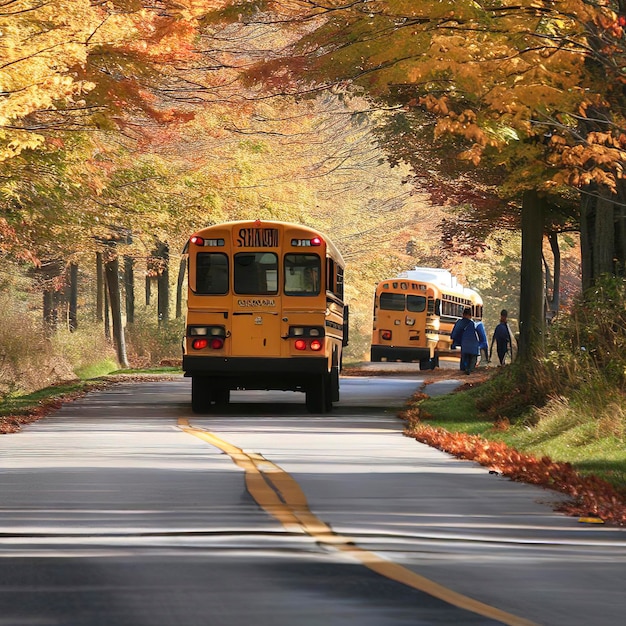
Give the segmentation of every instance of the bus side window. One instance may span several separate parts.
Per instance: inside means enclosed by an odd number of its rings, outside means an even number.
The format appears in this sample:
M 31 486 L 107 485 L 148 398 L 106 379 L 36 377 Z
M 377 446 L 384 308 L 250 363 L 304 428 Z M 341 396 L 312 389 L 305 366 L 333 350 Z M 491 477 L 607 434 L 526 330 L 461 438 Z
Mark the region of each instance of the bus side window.
M 344 297 L 344 268 L 340 266 L 337 266 L 336 283 L 336 289 L 335 293 L 342 301 Z
M 332 258 L 328 257 L 326 260 L 326 290 L 335 293 L 335 264 Z
M 226 255 L 222 253 L 213 253 L 199 252 L 196 257 L 196 293 L 206 295 L 222 295 L 228 293 L 228 259 Z

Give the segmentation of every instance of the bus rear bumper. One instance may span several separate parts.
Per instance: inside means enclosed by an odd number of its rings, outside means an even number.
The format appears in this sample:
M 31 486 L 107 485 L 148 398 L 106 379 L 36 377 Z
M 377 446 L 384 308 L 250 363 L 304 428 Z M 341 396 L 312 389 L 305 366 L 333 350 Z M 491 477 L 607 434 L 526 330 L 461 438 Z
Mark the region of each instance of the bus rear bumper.
M 381 361 L 384 359 L 388 361 L 401 361 L 405 362 L 418 361 L 422 361 L 431 359 L 431 354 L 430 349 L 426 347 L 422 348 L 408 347 L 384 346 L 379 346 L 371 345 L 371 361 Z
M 210 379 L 212 383 L 229 389 L 280 390 L 304 390 L 312 381 L 329 372 L 327 358 L 265 358 L 243 357 L 203 357 L 183 355 L 183 369 L 185 377 L 198 377 Z

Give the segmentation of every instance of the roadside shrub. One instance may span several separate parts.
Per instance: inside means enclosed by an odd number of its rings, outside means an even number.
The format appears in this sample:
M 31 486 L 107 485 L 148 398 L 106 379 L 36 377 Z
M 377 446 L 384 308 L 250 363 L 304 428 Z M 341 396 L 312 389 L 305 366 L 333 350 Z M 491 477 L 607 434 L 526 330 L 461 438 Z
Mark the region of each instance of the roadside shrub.
M 600 377 L 621 388 L 626 384 L 626 278 L 605 276 L 599 278 L 593 288 L 586 291 L 574 304 L 569 314 L 560 316 L 549 330 L 548 338 L 549 358 L 551 364 L 559 373 L 563 384 L 578 386 L 582 380 Z
M 68 363 L 75 377 L 85 379 L 104 375 L 118 368 L 115 350 L 112 342 L 106 339 L 101 324 L 93 323 L 81 323 L 77 329 L 72 332 L 65 328 L 59 328 L 50 338 L 50 342 L 53 353 Z
M 0 295 L 0 395 L 27 393 L 58 382 L 75 378 L 70 364 L 63 356 L 55 353 L 53 346 L 46 338 L 41 324 L 28 310 L 26 303 L 12 297 L 11 293 L 3 292 Z
M 127 352 L 131 366 L 136 368 L 156 366 L 165 361 L 172 363 L 182 361 L 182 342 L 185 330 L 185 321 L 183 317 L 158 324 L 155 307 L 147 307 L 135 314 L 135 322 L 126 327 Z

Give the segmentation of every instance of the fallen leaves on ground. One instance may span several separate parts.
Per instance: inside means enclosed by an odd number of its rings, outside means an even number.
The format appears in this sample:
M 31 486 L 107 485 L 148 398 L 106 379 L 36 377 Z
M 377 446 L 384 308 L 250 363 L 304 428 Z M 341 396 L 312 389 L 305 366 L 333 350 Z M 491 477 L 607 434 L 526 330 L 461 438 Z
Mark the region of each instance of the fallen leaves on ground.
M 414 406 L 404 411 L 399 416 L 408 423 L 405 435 L 450 454 L 458 458 L 474 461 L 489 468 L 491 472 L 497 473 L 516 481 L 538 485 L 558 491 L 572 497 L 571 501 L 558 505 L 557 510 L 573 516 L 594 517 L 622 526 L 626 525 L 626 502 L 623 496 L 610 484 L 594 476 L 581 476 L 569 463 L 555 462 L 545 456 L 539 459 L 514 449 L 501 442 L 494 442 L 477 435 L 450 432 L 442 428 L 432 426 L 420 421 L 420 411 L 419 406 Z M 426 394 L 416 394 L 412 402 L 418 402 Z

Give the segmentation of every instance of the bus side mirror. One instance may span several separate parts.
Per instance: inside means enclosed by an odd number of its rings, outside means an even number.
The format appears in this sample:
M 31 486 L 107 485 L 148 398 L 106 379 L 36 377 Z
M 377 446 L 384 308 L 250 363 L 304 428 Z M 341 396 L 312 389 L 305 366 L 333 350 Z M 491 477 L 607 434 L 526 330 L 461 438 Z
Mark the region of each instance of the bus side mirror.
M 349 339 L 349 309 L 348 305 L 344 305 L 343 314 L 343 337 L 342 344 L 344 347 L 348 345 Z

